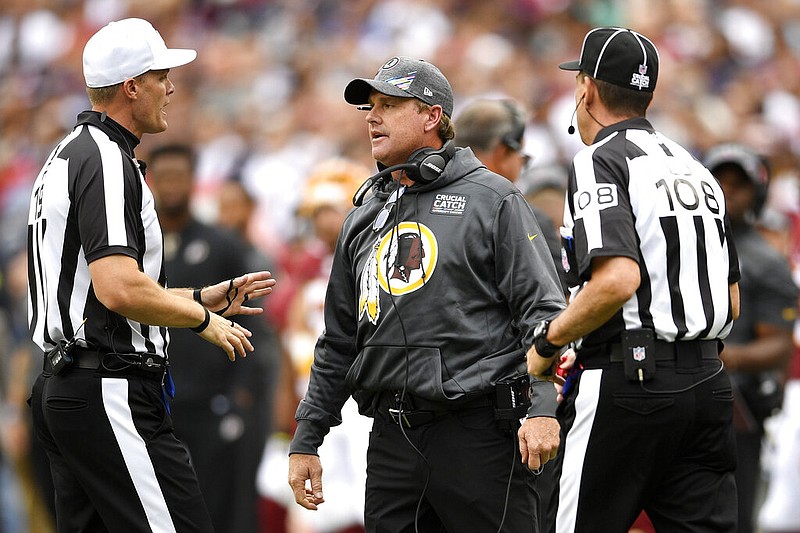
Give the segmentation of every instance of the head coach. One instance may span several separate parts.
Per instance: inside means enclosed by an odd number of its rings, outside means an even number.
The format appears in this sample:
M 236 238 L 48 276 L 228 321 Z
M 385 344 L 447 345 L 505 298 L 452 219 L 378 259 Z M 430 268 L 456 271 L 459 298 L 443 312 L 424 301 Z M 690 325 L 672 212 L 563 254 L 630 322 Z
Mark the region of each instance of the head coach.
M 554 457 L 558 446 L 555 389 L 549 381 L 531 381 L 524 363 L 535 323 L 556 315 L 565 305 L 555 268 L 539 226 L 524 197 L 509 180 L 486 169 L 468 148 L 456 149 L 453 144 L 453 91 L 443 73 L 430 62 L 397 56 L 382 65 L 373 79 L 356 78 L 345 87 L 344 100 L 365 110 L 364 120 L 373 157 L 383 170 L 365 182 L 373 194 L 357 204 L 345 220 L 335 251 L 324 311 L 325 331 L 317 343 L 307 392 L 296 413 L 297 427 L 290 449 L 289 480 L 298 503 L 311 510 L 323 502 L 322 469 L 318 449 L 331 426 L 340 423 L 342 406 L 350 394 L 357 400 L 360 412 L 374 419 L 367 455 L 365 526 L 367 532 L 460 531 L 538 532 L 534 470 Z

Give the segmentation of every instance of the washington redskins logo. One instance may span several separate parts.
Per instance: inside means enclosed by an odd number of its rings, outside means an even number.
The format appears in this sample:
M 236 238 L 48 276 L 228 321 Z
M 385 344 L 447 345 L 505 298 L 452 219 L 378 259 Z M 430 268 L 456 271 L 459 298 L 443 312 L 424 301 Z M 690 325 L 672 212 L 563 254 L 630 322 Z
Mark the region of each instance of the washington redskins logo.
M 360 282 L 359 309 L 359 320 L 365 316 L 371 323 L 376 324 L 380 314 L 380 290 L 397 297 L 416 291 L 432 278 L 438 258 L 438 245 L 435 235 L 427 226 L 416 222 L 403 222 L 376 240 L 362 271 Z

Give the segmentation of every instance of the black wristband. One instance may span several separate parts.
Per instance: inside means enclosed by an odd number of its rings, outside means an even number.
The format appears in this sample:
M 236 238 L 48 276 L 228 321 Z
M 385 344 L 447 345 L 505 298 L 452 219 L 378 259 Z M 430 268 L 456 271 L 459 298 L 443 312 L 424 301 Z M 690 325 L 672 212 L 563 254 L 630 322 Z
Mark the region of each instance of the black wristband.
M 546 358 L 550 358 L 559 353 L 564 346 L 558 346 L 551 343 L 547 340 L 547 334 L 549 329 L 550 321 L 546 320 L 539 323 L 534 330 L 534 339 L 533 343 L 537 353 L 542 357 Z
M 204 306 L 203 302 L 202 301 L 202 296 L 201 294 L 202 288 L 195 288 L 193 292 L 193 297 L 194 301 L 198 302 L 199 304 Z
M 195 327 L 190 328 L 193 332 L 200 333 L 204 331 L 208 326 L 210 322 L 210 313 L 207 308 L 203 307 L 203 308 L 205 314 L 202 323 Z

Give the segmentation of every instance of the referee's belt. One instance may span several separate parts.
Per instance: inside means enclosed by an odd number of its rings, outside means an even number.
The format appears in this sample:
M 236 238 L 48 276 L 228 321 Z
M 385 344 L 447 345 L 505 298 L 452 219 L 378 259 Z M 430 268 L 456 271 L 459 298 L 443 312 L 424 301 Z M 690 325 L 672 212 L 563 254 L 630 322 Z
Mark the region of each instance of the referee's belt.
M 394 423 L 409 428 L 417 427 L 449 413 L 471 408 L 493 406 L 494 402 L 488 393 L 477 396 L 466 397 L 455 400 L 440 402 L 432 401 L 408 394 L 402 395 L 399 391 L 395 392 L 386 391 L 382 393 L 378 405 L 379 410 L 387 412 Z
M 697 366 L 701 360 L 718 360 L 721 348 L 719 340 L 693 340 L 669 342 L 655 339 L 655 362 L 664 362 L 675 361 L 677 366 L 686 366 L 690 367 Z M 614 363 L 623 362 L 623 345 L 618 342 L 613 342 L 591 347 L 580 351 L 581 360 L 589 363 L 607 361 Z
M 73 360 L 72 366 L 77 368 L 90 369 L 103 369 L 113 372 L 121 372 L 129 370 L 140 371 L 147 373 L 159 374 L 163 373 L 168 365 L 166 357 L 152 353 L 132 353 L 128 354 L 104 353 L 90 348 L 74 347 L 72 353 Z

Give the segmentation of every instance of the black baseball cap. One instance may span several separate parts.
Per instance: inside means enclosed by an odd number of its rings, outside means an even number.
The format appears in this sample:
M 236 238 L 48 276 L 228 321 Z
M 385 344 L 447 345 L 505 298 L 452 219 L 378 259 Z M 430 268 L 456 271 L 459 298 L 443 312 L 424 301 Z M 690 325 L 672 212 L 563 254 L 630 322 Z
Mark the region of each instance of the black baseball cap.
M 344 97 L 347 102 L 354 105 L 366 105 L 370 94 L 373 89 L 385 95 L 408 98 L 416 98 L 430 105 L 440 105 L 447 116 L 452 118 L 453 106 L 453 93 L 449 82 L 436 66 L 424 60 L 398 56 L 390 59 L 381 66 L 373 79 L 358 78 L 349 82 L 344 91 Z
M 766 158 L 749 147 L 738 143 L 729 142 L 717 145 L 709 149 L 703 157 L 702 162 L 705 167 L 715 175 L 722 166 L 729 165 L 739 168 L 746 179 L 754 185 L 756 192 L 752 207 L 757 217 L 761 212 L 766 202 L 770 176 L 770 168 Z
M 710 171 L 714 171 L 723 164 L 733 164 L 741 168 L 745 175 L 752 183 L 758 187 L 766 188 L 769 180 L 769 167 L 764 157 L 748 147 L 737 143 L 723 143 L 710 148 L 703 157 L 703 163 Z
M 646 92 L 654 92 L 658 75 L 659 59 L 658 51 L 652 41 L 639 33 L 629 29 L 613 27 L 602 27 L 589 30 L 584 39 L 579 60 L 563 63 L 558 66 L 563 70 L 582 71 L 592 77 L 624 88 L 635 89 Z

